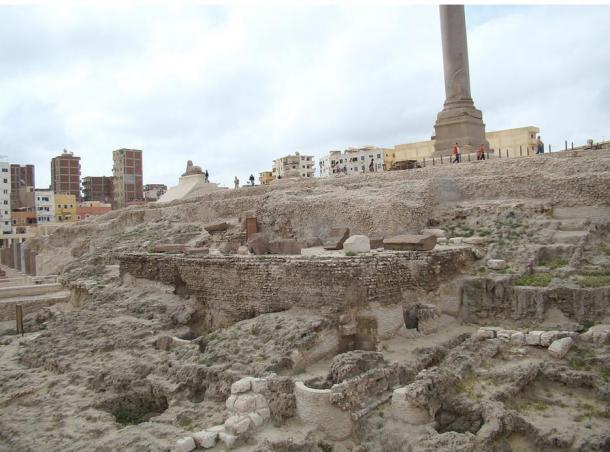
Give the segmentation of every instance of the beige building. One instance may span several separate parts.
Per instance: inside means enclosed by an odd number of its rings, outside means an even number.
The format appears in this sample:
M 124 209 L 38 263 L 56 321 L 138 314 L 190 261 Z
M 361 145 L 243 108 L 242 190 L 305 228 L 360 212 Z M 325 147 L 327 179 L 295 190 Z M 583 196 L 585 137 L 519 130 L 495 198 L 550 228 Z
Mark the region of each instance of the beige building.
M 326 155 L 320 158 L 319 164 L 320 168 L 320 176 L 325 177 L 345 175 L 363 174 L 373 172 L 380 172 L 384 171 L 385 149 L 369 145 L 359 148 L 351 147 L 342 151 L 331 151 Z
M 270 184 L 274 179 L 275 181 L 275 177 L 272 171 L 264 171 L 259 173 L 259 181 L 262 185 L 266 185 Z
M 313 177 L 315 172 L 314 161 L 314 157 L 302 155 L 297 151 L 294 155 L 290 155 L 276 159 L 273 162 L 272 174 L 276 179 L 287 178 L 308 178 Z
M 515 157 L 527 155 L 528 149 L 531 155 L 535 152 L 536 139 L 540 132 L 539 127 L 529 126 L 518 128 L 508 129 L 486 133 L 486 138 L 489 143 L 489 148 L 491 152 L 496 154 L 501 150 L 503 157 L 507 151 L 510 157 Z M 431 140 L 413 143 L 401 144 L 397 145 L 392 149 L 386 149 L 384 162 L 386 171 L 390 169 L 394 163 L 409 160 L 414 160 L 431 159 L 434 151 L 435 140 Z

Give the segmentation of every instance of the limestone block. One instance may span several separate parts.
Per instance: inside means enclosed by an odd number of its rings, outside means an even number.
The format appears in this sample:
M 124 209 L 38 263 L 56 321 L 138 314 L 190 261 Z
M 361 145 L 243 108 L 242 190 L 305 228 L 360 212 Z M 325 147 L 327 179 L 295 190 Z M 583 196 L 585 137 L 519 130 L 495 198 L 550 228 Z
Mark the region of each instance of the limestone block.
M 255 410 L 256 406 L 255 395 L 250 393 L 246 393 L 244 394 L 239 394 L 236 399 L 234 403 L 234 410 L 238 412 L 244 414 Z
M 428 412 L 425 408 L 414 405 L 407 397 L 407 387 L 403 387 L 394 390 L 392 395 L 391 404 L 391 409 L 392 415 L 395 419 L 400 420 L 412 425 L 421 425 L 430 422 L 430 416 Z
M 521 332 L 516 332 L 511 335 L 511 337 L 510 342 L 515 345 L 521 346 L 526 344 L 525 333 Z
M 220 441 L 229 449 L 233 447 L 237 441 L 237 437 L 234 435 L 229 433 L 221 432 L 220 432 L 218 436 Z
M 208 224 L 202 227 L 209 233 L 218 232 L 222 232 L 227 230 L 229 226 L 228 223 L 224 222 L 219 222 L 221 223 L 216 223 Z
M 266 398 L 261 394 L 253 394 L 255 409 L 251 411 L 267 408 L 269 406 Z
M 236 408 L 234 406 L 237 399 L 237 395 L 233 394 L 227 398 L 226 403 L 226 408 L 230 411 L 232 411 Z
M 559 359 L 563 358 L 568 352 L 572 346 L 574 342 L 573 338 L 568 337 L 560 339 L 553 341 L 548 349 L 549 354 L 553 357 Z
M 301 254 L 302 247 L 300 243 L 293 239 L 281 239 L 279 240 L 274 240 L 269 242 L 269 251 L 271 254 L 282 255 L 297 255 Z
M 498 330 L 496 333 L 496 337 L 503 340 L 508 341 L 510 341 L 513 334 L 518 332 L 519 331 L 509 330 Z
M 527 346 L 528 345 L 540 345 L 540 341 L 543 331 L 530 331 L 530 332 L 526 334 L 525 338 Z
M 189 452 L 195 449 L 196 445 L 194 439 L 191 437 L 185 437 L 178 440 L 177 439 L 176 446 L 176 452 Z
M 449 243 L 455 245 L 461 245 L 463 242 L 464 237 L 451 237 L 453 238 L 449 238 Z
M 248 413 L 248 417 L 249 417 L 251 422 L 255 429 L 259 427 L 264 423 L 264 418 L 263 420 L 262 416 L 255 412 L 250 412 L 252 413 Z
M 421 235 L 405 234 L 403 235 L 395 236 L 384 240 L 384 249 L 389 250 L 410 251 L 408 250 L 419 251 L 430 251 L 436 246 L 437 238 L 433 235 Z
M 463 243 L 476 246 L 483 246 L 487 244 L 489 240 L 485 237 L 473 236 L 471 237 L 467 237 L 463 239 Z
M 238 247 L 237 254 L 240 255 L 248 255 L 249 253 L 248 247 L 243 245 L 242 245 Z
M 343 248 L 346 253 L 350 252 L 357 253 L 365 253 L 370 251 L 370 242 L 368 237 L 363 235 L 352 235 L 343 243 Z
M 383 248 L 383 238 L 381 237 L 373 237 L 369 238 L 369 244 L 371 249 L 378 249 Z
M 259 409 L 256 411 L 263 419 L 264 420 L 268 419 L 270 416 L 270 409 L 268 408 L 261 408 L 263 409 Z
M 160 243 L 162 244 L 155 244 L 153 247 L 153 252 L 160 253 L 166 253 L 179 254 L 184 252 L 185 245 L 181 244 L 166 244 Z
M 268 381 L 265 379 L 260 378 L 256 378 L 251 381 L 251 390 L 254 392 L 259 394 L 267 391 L 268 385 Z
M 487 262 L 487 267 L 494 270 L 502 270 L 507 268 L 507 264 L 505 260 L 501 259 L 489 259 Z
M 261 255 L 269 253 L 269 243 L 262 233 L 256 233 L 251 235 L 248 239 L 247 244 L 249 251 L 256 255 Z
M 495 332 L 492 330 L 478 329 L 471 338 L 475 341 L 482 341 L 488 339 L 493 339 L 495 336 Z
M 231 394 L 237 394 L 249 391 L 251 390 L 251 384 L 253 377 L 245 377 L 233 383 L 231 387 Z
M 226 431 L 224 425 L 220 424 L 209 428 L 207 429 L 206 430 L 210 432 L 214 432 L 218 433 Z
M 210 431 L 201 431 L 193 434 L 193 438 L 198 446 L 205 449 L 211 448 L 215 446 L 216 441 L 218 437 L 218 432 Z
M 550 346 L 552 342 L 553 342 L 558 339 L 559 331 L 549 331 L 542 333 L 540 339 L 540 345 L 546 347 Z
M 438 238 L 446 238 L 446 233 L 444 230 L 440 229 L 423 229 L 421 232 L 422 235 L 433 235 L 437 237 Z
M 230 417 L 226 420 L 224 424 L 227 431 L 235 435 L 240 435 L 248 431 L 250 427 L 251 422 L 249 416 L 235 415 Z
M 324 248 L 328 250 L 338 250 L 343 248 L 343 245 L 349 236 L 350 232 L 349 228 L 332 228 L 327 239 L 324 242 Z
M 442 245 L 444 245 L 448 243 L 448 239 L 445 237 L 438 237 L 437 240 L 437 244 Z

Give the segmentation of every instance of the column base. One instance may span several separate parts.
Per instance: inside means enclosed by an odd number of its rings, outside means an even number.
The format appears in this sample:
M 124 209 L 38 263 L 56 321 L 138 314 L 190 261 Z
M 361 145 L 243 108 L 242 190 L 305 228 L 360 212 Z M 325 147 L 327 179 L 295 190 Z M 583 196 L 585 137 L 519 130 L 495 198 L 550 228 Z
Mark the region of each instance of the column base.
M 441 111 L 438 115 L 435 127 L 435 149 L 434 156 L 442 156 L 452 155 L 453 147 L 457 141 L 462 153 L 476 152 L 479 148 L 481 144 L 484 144 L 486 152 L 489 148 L 489 144 L 485 137 L 485 125 L 482 119 L 482 112 L 473 107 L 466 107 L 462 108 L 453 108 Z

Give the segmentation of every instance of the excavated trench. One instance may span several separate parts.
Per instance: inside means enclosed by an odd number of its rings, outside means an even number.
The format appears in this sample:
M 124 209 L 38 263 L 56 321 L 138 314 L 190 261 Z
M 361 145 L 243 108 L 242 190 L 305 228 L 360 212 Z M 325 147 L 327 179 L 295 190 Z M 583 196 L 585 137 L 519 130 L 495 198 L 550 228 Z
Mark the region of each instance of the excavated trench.
M 154 417 L 163 413 L 169 406 L 166 395 L 156 393 L 151 387 L 149 390 L 131 391 L 120 394 L 106 400 L 99 405 L 99 408 L 113 415 L 117 423 L 124 426 L 129 425 L 136 425 L 147 421 Z

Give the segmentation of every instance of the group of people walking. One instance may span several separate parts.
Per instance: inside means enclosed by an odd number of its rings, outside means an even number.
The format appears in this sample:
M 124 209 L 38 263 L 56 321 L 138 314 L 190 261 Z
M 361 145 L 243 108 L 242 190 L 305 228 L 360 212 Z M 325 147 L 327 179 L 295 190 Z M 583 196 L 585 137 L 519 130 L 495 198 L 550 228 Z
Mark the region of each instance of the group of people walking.
M 461 163 L 461 153 L 460 148 L 458 143 L 456 142 L 454 146 L 452 151 L 453 157 L 452 163 Z M 485 151 L 485 147 L 482 143 L 476 153 L 476 160 L 486 160 Z M 544 144 L 539 135 L 536 142 L 536 154 L 544 154 Z
M 255 178 L 253 174 L 251 174 L 248 180 L 249 180 L 249 185 L 254 186 L 255 184 Z M 235 175 L 234 182 L 234 187 L 235 189 L 239 188 L 239 185 L 240 181 L 238 177 L 236 176 Z

